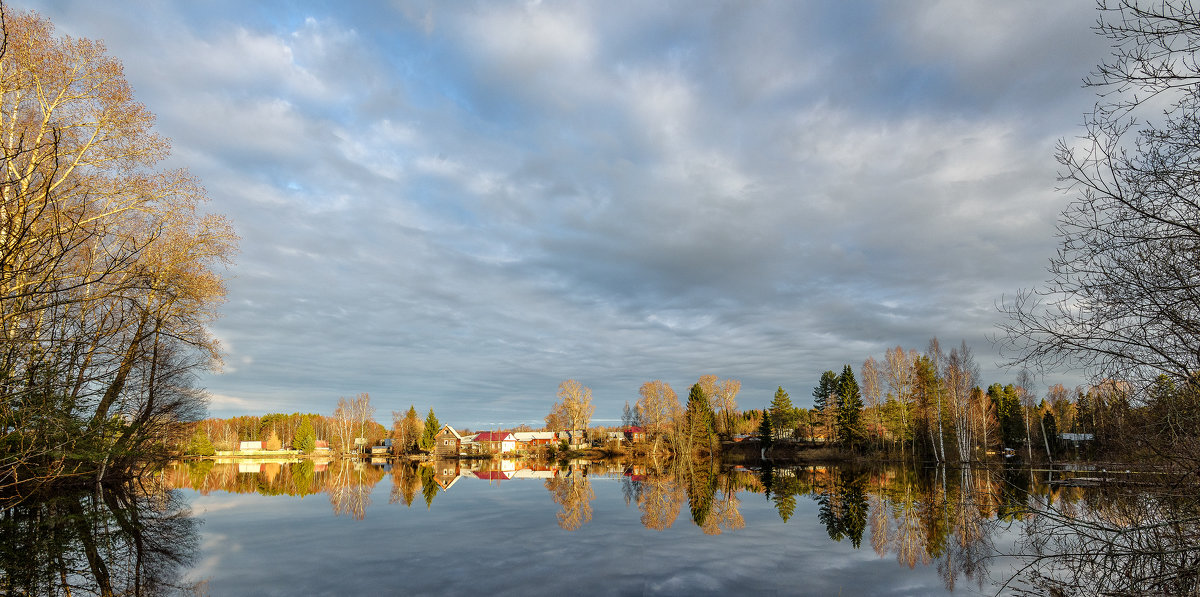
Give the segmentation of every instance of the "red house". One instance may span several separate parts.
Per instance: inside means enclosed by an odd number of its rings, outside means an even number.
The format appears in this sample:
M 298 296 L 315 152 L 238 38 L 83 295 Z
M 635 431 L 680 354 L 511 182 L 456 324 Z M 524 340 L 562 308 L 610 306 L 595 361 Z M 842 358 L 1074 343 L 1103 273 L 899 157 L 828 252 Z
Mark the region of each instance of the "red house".
M 509 453 L 516 450 L 516 439 L 511 432 L 481 432 L 475 437 L 474 442 L 479 445 L 482 450 L 491 453 Z
M 646 437 L 643 428 L 639 426 L 630 426 L 623 429 L 626 441 L 637 442 L 645 441 Z

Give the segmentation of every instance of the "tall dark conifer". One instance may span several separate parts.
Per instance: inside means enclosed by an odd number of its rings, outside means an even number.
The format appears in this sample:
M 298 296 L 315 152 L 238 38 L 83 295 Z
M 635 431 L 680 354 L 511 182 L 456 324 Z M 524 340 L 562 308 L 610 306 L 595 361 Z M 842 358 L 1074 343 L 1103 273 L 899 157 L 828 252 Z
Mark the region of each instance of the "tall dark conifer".
M 839 438 L 843 444 L 853 448 L 857 442 L 865 437 L 865 430 L 862 418 L 863 403 L 860 390 L 852 369 L 849 365 L 845 365 L 842 374 L 837 377 L 836 394 L 838 398 L 837 421 Z

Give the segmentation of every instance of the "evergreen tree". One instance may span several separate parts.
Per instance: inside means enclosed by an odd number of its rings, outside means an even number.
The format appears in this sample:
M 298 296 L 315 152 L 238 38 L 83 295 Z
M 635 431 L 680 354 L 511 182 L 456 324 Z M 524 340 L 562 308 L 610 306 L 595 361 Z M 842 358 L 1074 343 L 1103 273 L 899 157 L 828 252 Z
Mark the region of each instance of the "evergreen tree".
M 837 391 L 838 377 L 832 370 L 828 370 L 822 374 L 817 386 L 813 389 L 814 404 L 814 408 L 822 411 L 836 401 L 835 395 Z
M 999 384 L 993 384 L 988 388 L 987 393 L 994 406 L 1002 443 L 1005 447 L 1014 448 L 1022 444 L 1025 436 L 1025 427 L 1018 395 L 1013 385 L 1003 386 Z
M 303 417 L 300 425 L 295 435 L 293 442 L 293 448 L 305 454 L 309 454 L 314 451 L 316 438 L 315 431 L 309 418 Z
M 633 411 L 630 406 L 628 401 L 626 401 L 623 408 L 622 419 L 622 427 L 626 428 L 631 427 L 634 423 L 634 416 Z
M 434 413 L 431 407 L 426 418 L 423 433 L 420 442 L 421 449 L 426 450 L 432 450 L 436 444 L 436 436 L 441 429 L 441 425 Z
M 758 436 L 760 440 L 762 448 L 769 449 L 772 445 L 774 440 L 773 429 L 770 412 L 764 412 L 758 430 Z
M 838 376 L 832 370 L 828 370 L 821 375 L 818 385 L 813 390 L 814 408 L 818 414 L 816 424 L 823 428 L 826 443 L 831 443 L 835 441 L 837 430 L 835 423 L 837 402 L 838 402 L 837 391 Z
M 837 416 L 838 434 L 842 442 L 853 448 L 857 442 L 865 437 L 865 429 L 862 417 L 863 403 L 860 390 L 852 369 L 849 365 L 845 365 L 842 374 L 837 378 L 836 389 L 838 400 Z
M 700 384 L 694 384 L 690 391 L 685 410 L 685 417 L 688 446 L 693 449 L 698 446 L 712 446 L 715 435 L 713 424 L 715 418 L 709 399 Z
M 1058 453 L 1058 432 L 1056 419 L 1052 411 L 1046 411 L 1042 419 L 1042 427 L 1044 430 L 1044 436 L 1049 450 L 1053 456 Z
M 777 389 L 769 410 L 773 431 L 778 435 L 790 432 L 794 426 L 794 422 L 795 410 L 787 392 L 780 385 Z
M 215 455 L 215 449 L 208 436 L 202 429 L 197 429 L 190 441 L 186 449 L 186 453 L 190 455 L 205 456 L 211 456 Z

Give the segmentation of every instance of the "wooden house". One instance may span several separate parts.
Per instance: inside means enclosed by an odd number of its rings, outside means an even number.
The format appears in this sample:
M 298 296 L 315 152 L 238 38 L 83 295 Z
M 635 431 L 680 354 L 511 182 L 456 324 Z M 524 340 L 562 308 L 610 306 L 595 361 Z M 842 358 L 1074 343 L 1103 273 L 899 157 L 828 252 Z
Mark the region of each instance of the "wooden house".
M 462 447 L 463 437 L 449 425 L 445 424 L 435 437 L 435 444 L 433 448 L 433 452 L 436 458 L 458 458 Z
M 245 452 L 252 451 L 259 451 L 263 450 L 263 441 L 241 441 L 239 444 L 239 451 Z

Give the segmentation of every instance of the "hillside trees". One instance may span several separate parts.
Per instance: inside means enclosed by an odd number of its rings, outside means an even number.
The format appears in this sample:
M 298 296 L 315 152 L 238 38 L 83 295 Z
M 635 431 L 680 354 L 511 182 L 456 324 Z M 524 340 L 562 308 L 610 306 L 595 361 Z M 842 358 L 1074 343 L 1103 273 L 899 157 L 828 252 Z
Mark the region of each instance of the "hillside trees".
M 103 44 L 86 39 L 54 38 L 52 24 L 32 13 L 16 13 L 4 7 L 5 35 L 0 65 L 0 231 L 0 426 L 5 449 L 0 461 L 0 485 L 9 485 L 23 470 L 42 480 L 61 473 L 112 470 L 163 451 L 170 422 L 201 418 L 203 395 L 190 388 L 194 372 L 217 363 L 218 344 L 207 329 L 226 290 L 215 268 L 230 262 L 237 238 L 223 218 L 198 212 L 206 192 L 186 171 L 155 168 L 168 154 L 168 140 L 152 132 L 153 114 L 134 99 L 117 60 L 106 55 Z

